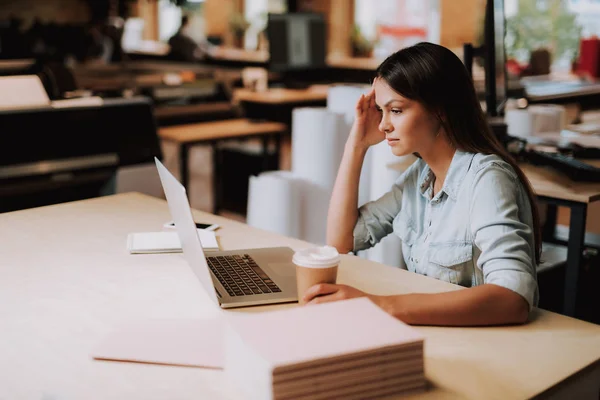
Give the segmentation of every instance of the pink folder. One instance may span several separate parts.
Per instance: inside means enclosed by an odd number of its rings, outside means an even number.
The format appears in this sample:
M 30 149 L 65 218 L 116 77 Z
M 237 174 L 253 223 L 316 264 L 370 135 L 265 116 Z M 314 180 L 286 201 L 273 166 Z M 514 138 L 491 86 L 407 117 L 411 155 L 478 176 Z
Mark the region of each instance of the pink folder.
M 99 360 L 121 361 L 221 369 L 224 365 L 223 334 L 223 322 L 221 318 L 217 317 L 210 319 L 159 319 L 140 321 L 120 327 L 103 339 L 92 352 L 92 358 Z

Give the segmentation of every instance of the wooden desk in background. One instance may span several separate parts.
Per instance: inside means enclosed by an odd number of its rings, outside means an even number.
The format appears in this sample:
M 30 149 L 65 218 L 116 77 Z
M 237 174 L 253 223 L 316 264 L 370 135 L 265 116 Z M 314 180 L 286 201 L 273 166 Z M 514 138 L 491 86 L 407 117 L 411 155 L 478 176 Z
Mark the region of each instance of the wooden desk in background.
M 328 92 L 330 85 L 313 85 L 306 89 L 271 88 L 263 92 L 253 91 L 241 88 L 233 91 L 233 102 L 240 105 L 244 109 L 245 113 L 249 118 L 270 120 L 284 123 L 291 126 L 293 109 L 297 107 L 326 107 Z
M 359 57 L 337 56 L 328 56 L 326 62 L 329 67 L 344 69 L 353 69 L 375 71 L 380 64 L 384 60 L 380 60 L 372 57 Z
M 227 65 L 236 65 L 240 66 L 249 65 L 266 65 L 270 54 L 266 51 L 254 51 L 231 47 L 221 46 L 212 46 L 209 56 L 205 59 L 199 59 L 196 63 L 220 64 Z M 158 41 L 143 41 L 140 45 L 134 48 L 129 48 L 124 51 L 134 59 L 148 59 L 165 60 L 169 54 L 170 50 L 169 44 Z
M 222 61 L 242 62 L 253 63 L 266 63 L 270 60 L 268 51 L 255 51 L 223 46 L 214 46 L 210 55 L 212 59 Z M 364 57 L 329 56 L 326 61 L 327 67 L 353 69 L 375 70 L 382 60 Z
M 326 102 L 328 93 L 329 85 L 313 85 L 306 89 L 271 88 L 264 92 L 252 91 L 248 89 L 236 89 L 233 94 L 233 102 L 266 104 L 273 105 L 296 104 L 300 105 L 305 103 L 322 102 Z
M 559 242 L 555 237 L 557 206 L 562 206 L 570 208 L 570 219 L 569 236 L 567 244 L 568 249 L 563 300 L 563 314 L 573 316 L 575 312 L 579 280 L 579 273 L 582 262 L 588 205 L 600 200 L 600 183 L 574 182 L 563 174 L 552 169 L 523 163 L 520 166 L 529 180 L 540 201 L 548 204 L 546 220 L 544 227 L 544 241 Z M 405 161 L 389 165 L 388 167 L 399 171 L 403 171 L 414 162 L 414 158 L 410 158 Z M 587 161 L 600 168 L 600 160 Z
M 221 46 L 214 46 L 210 53 L 210 57 L 216 60 L 233 61 L 256 63 L 266 63 L 269 59 L 269 55 L 268 51 L 260 51 L 256 50 L 254 51 L 231 47 Z
M 249 65 L 258 64 L 262 64 L 266 67 L 269 60 L 269 55 L 268 51 L 248 50 L 237 48 L 222 46 L 214 46 L 210 54 L 211 59 L 217 62 L 238 63 L 241 65 L 245 64 Z M 374 58 L 364 58 L 340 56 L 328 56 L 326 62 L 327 67 L 334 68 L 365 70 L 374 71 L 383 60 L 379 60 Z
M 579 283 L 579 273 L 582 266 L 587 213 L 589 205 L 600 200 L 600 183 L 574 182 L 561 173 L 549 168 L 535 166 L 528 164 L 521 164 L 521 167 L 530 181 L 540 201 L 547 204 L 546 219 L 543 229 L 543 235 L 544 241 L 553 242 L 561 242 L 556 239 L 555 232 L 557 224 L 557 206 L 563 206 L 569 208 L 570 212 L 569 229 L 567 260 L 564 285 L 563 310 L 564 315 L 574 316 L 575 314 Z M 600 167 L 600 160 L 591 160 L 586 162 Z
M 40 208 L 0 214 L 0 275 L 0 314 L 2 322 L 0 335 L 0 398 L 139 399 L 244 399 L 220 370 L 99 361 L 91 359 L 91 350 L 115 327 L 132 321 L 157 318 L 196 319 L 215 315 L 215 307 L 181 254 L 130 255 L 126 250 L 127 235 L 131 232 L 158 231 L 171 218 L 165 201 L 138 194 L 130 193 Z M 429 386 L 425 392 L 406 396 L 402 399 L 518 399 L 533 398 L 572 399 L 597 399 L 600 380 L 600 326 L 534 308 L 529 324 L 518 326 L 469 328 L 415 327 L 425 335 L 425 371 Z M 413 292 L 439 292 L 462 289 L 454 285 L 352 256 L 342 256 L 338 281 L 377 294 L 397 294 Z M 296 249 L 307 247 L 308 243 L 260 230 L 212 214 L 193 212 L 196 220 L 221 225 L 217 232 L 222 249 L 286 246 Z M 247 308 L 223 312 L 255 312 L 295 307 L 290 304 Z
M 220 102 L 209 102 L 179 105 L 159 105 L 154 107 L 154 114 L 159 126 L 172 125 L 184 122 L 184 123 L 194 122 L 202 122 L 227 119 L 232 118 L 238 114 L 238 108 L 228 101 L 222 101 Z
M 257 138 L 262 139 L 263 149 L 264 169 L 268 168 L 268 150 L 270 137 L 275 139 L 276 157 L 279 161 L 281 142 L 279 137 L 289 129 L 286 125 L 278 122 L 256 122 L 246 119 L 231 119 L 228 120 L 181 125 L 159 128 L 159 135 L 161 139 L 177 143 L 180 147 L 180 174 L 182 184 L 189 189 L 189 151 L 192 146 L 203 144 L 211 145 L 213 152 L 213 192 L 215 197 L 213 209 L 213 213 L 217 214 L 221 205 L 222 195 L 221 169 L 222 165 L 221 153 L 219 149 L 219 144 L 224 141 Z

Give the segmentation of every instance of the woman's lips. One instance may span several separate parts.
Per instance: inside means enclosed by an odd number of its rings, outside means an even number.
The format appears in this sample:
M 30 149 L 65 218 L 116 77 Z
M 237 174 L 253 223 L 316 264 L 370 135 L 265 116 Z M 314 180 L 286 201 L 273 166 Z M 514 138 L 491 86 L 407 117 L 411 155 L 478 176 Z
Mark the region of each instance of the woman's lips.
M 388 145 L 390 145 L 390 146 L 395 144 L 400 141 L 398 140 L 400 139 L 389 138 L 385 139 L 387 140 Z

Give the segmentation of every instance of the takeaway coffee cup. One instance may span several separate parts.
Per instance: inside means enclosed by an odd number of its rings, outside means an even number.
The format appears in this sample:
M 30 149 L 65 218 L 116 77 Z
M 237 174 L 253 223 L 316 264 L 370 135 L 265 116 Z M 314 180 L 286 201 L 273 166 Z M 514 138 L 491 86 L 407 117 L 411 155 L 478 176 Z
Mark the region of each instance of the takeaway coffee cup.
M 308 248 L 297 252 L 293 255 L 293 262 L 296 266 L 297 286 L 297 291 L 300 304 L 304 304 L 302 298 L 308 288 L 316 284 L 323 283 L 336 283 L 337 273 L 340 258 L 339 254 L 335 248 L 330 246 Z

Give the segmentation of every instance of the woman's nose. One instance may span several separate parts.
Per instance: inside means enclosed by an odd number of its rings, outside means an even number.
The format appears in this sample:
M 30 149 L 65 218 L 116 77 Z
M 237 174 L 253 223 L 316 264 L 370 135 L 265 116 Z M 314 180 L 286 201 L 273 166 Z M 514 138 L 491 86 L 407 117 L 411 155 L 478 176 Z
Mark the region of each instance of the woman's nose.
M 387 122 L 386 119 L 382 117 L 381 121 L 378 127 L 380 131 L 384 133 L 386 132 L 390 132 L 392 129 L 392 127 L 388 120 Z

